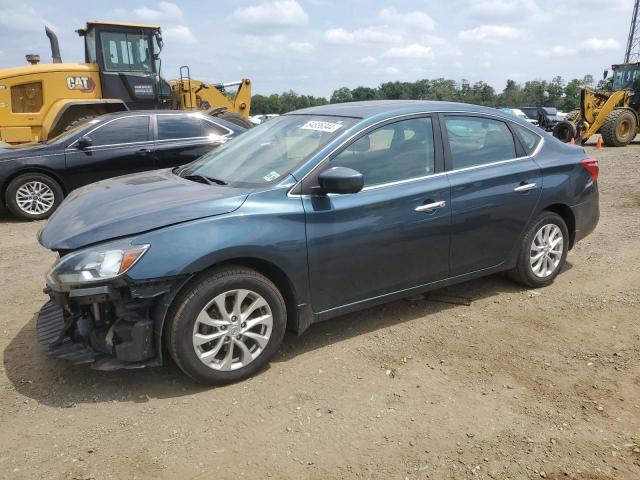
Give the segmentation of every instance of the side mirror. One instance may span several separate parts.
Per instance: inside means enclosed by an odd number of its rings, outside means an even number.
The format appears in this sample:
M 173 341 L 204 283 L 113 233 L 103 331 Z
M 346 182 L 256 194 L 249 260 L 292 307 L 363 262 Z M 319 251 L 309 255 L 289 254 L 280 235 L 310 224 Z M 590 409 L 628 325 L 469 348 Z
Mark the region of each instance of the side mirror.
M 318 179 L 322 193 L 352 194 L 361 191 L 364 186 L 364 179 L 361 173 L 352 169 L 344 167 L 332 167 L 319 174 Z
M 78 139 L 77 144 L 78 149 L 83 150 L 84 150 L 92 146 L 92 142 L 91 138 L 87 136 L 83 136 Z

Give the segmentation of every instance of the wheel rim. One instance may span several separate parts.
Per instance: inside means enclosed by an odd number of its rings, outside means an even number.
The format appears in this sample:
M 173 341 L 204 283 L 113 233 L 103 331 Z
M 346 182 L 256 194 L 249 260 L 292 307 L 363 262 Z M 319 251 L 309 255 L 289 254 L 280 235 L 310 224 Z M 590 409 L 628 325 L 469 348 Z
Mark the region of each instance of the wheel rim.
M 631 124 L 629 120 L 624 120 L 619 124 L 618 131 L 619 136 L 624 137 L 628 135 L 631 129 Z
M 44 183 L 39 181 L 33 181 L 22 184 L 16 191 L 16 203 L 21 210 L 26 213 L 32 215 L 40 215 L 48 212 L 53 207 L 55 200 L 55 196 L 51 187 Z
M 195 320 L 192 339 L 194 351 L 201 362 L 213 370 L 228 371 L 244 367 L 257 358 L 265 349 L 272 333 L 273 321 L 271 309 L 266 300 L 259 294 L 250 290 L 239 289 L 228 291 L 218 295 L 205 306 Z
M 547 224 L 538 229 L 533 239 L 530 250 L 530 265 L 533 272 L 537 277 L 542 278 L 548 277 L 554 273 L 558 267 L 562 258 L 564 246 L 564 240 L 562 230 L 556 224 Z

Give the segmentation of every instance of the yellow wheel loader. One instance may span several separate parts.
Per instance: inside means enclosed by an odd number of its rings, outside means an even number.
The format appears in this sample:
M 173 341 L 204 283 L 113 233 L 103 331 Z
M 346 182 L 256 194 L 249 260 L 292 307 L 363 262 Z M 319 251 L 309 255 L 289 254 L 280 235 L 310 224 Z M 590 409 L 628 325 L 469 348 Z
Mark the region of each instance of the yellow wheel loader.
M 96 21 L 89 21 L 85 28 L 76 31 L 85 41 L 85 63 L 62 63 L 57 37 L 48 27 L 44 28 L 50 40 L 53 64 L 40 64 L 38 55 L 30 54 L 26 56 L 30 65 L 0 70 L 0 141 L 12 144 L 43 141 L 53 137 L 82 121 L 106 113 L 131 109 L 145 109 L 168 108 L 186 110 L 197 109 L 247 127 L 252 126 L 248 120 L 251 96 L 251 82 L 247 79 L 225 84 L 210 84 L 190 78 L 188 67 L 181 67 L 179 79 L 166 82 L 161 76 L 160 52 L 163 44 L 160 26 Z
M 557 124 L 553 131 L 554 136 L 565 142 L 575 139 L 577 143 L 583 143 L 595 134 L 601 134 L 605 145 L 617 147 L 628 145 L 640 132 L 640 63 L 626 63 L 612 66 L 613 74 L 613 82 L 612 91 L 605 93 L 587 88 L 582 88 L 580 110 L 569 113 L 566 120 Z M 607 78 L 607 71 L 603 77 Z

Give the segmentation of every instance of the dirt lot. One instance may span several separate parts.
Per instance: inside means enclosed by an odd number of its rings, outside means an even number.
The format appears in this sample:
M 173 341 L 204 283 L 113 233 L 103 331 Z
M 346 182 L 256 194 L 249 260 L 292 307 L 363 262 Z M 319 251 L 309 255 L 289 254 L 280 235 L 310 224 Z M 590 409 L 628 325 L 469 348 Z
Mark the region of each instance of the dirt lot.
M 36 344 L 33 315 L 46 299 L 42 293 L 43 275 L 55 258 L 34 240 L 41 223 L 19 223 L 0 213 L 0 349 L 4 354 L 0 370 L 0 477 L 28 479 L 219 478 L 336 479 L 340 478 L 411 479 L 509 478 L 640 479 L 640 144 L 623 149 L 605 149 L 592 153 L 601 160 L 601 220 L 597 231 L 571 251 L 567 268 L 551 287 L 536 291 L 525 290 L 498 276 L 450 288 L 447 293 L 472 298 L 470 307 L 427 300 L 402 301 L 316 325 L 300 338 L 289 336 L 271 367 L 246 382 L 208 390 L 192 384 L 172 364 L 158 369 L 104 373 L 46 358 Z

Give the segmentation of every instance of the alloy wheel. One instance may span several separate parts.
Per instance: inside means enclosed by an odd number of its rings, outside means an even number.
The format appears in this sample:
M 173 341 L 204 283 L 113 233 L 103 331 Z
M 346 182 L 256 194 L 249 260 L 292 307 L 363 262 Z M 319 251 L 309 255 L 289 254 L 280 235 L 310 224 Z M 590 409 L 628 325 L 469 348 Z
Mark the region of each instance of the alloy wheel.
M 48 212 L 53 206 L 55 202 L 55 196 L 53 190 L 45 183 L 38 181 L 30 181 L 20 186 L 16 192 L 16 203 L 21 210 L 26 213 L 32 215 L 41 215 Z
M 242 289 L 236 289 L 219 294 L 204 307 L 194 322 L 192 342 L 194 350 L 200 361 L 210 368 L 222 371 L 236 370 L 247 365 L 257 358 L 265 349 L 271 336 L 273 325 L 273 319 L 270 306 L 264 298 L 254 291 Z
M 534 275 L 540 278 L 546 278 L 553 274 L 558 267 L 562 258 L 564 247 L 564 239 L 562 231 L 558 225 L 554 224 L 546 224 L 539 228 L 533 239 L 530 250 L 530 265 Z

